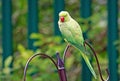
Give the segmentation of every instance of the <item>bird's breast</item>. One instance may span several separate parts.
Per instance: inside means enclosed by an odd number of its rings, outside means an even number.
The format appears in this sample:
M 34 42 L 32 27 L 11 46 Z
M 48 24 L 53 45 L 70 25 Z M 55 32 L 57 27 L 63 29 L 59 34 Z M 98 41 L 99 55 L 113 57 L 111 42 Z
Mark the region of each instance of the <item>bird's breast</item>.
M 74 41 L 73 36 L 70 30 L 69 31 L 69 26 L 65 23 L 61 23 L 63 24 L 59 24 L 59 26 L 62 36 L 69 42 L 73 42 Z

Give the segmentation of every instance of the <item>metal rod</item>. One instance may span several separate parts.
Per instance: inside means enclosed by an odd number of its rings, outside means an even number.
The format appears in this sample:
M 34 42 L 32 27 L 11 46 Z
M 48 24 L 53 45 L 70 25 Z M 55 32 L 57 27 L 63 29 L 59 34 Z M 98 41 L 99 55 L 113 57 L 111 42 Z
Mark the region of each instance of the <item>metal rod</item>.
M 106 71 L 108 75 L 108 76 L 106 80 L 103 79 L 101 70 L 100 66 L 97 55 L 95 51 L 91 45 L 86 41 L 83 42 L 88 46 L 89 46 L 89 47 L 92 51 L 96 60 L 98 68 L 98 69 L 100 76 L 101 80 L 104 81 L 108 81 L 109 79 L 109 75 L 108 68 Z
M 81 8 L 80 8 L 80 16 L 81 16 L 81 18 L 84 18 L 85 19 L 89 18 L 91 16 L 91 3 L 93 2 L 91 0 L 80 0 Z M 82 81 L 92 81 L 92 75 L 91 75 L 91 72 L 89 71 L 89 68 L 87 66 L 84 60 L 82 59 L 82 72 L 81 75 L 82 77 L 81 78 L 82 78 Z M 84 38 L 87 39 L 87 34 L 89 29 L 91 29 L 91 27 L 90 27 L 90 23 L 87 24 L 87 25 L 89 27 L 88 30 L 86 30 L 83 34 Z M 90 21 L 86 20 L 87 22 L 90 22 Z M 92 61 L 92 60 L 91 60 Z M 87 75 L 86 74 L 87 74 Z M 86 75 L 86 76 L 85 76 Z M 86 77 L 87 77 L 87 78 Z
M 58 69 L 56 62 L 51 58 L 53 57 L 51 57 L 46 54 L 38 53 L 40 54 L 35 54 L 29 58 L 25 66 L 24 71 L 23 81 L 26 81 L 26 75 L 27 69 L 29 64 L 33 58 L 39 55 L 40 56 L 45 57 L 43 58 L 48 58 L 53 62 L 57 69 Z
M 57 57 L 57 60 L 58 72 L 60 79 L 60 81 L 67 81 L 66 73 L 63 60 L 60 58 L 59 53 L 56 53 Z
M 63 61 L 65 64 L 65 57 L 69 48 L 70 48 L 70 45 L 68 44 L 65 49 L 64 52 L 63 57 Z
M 2 60 L 3 64 L 2 62 L 4 68 L 4 63 L 7 57 L 12 56 L 13 51 L 13 47 L 12 43 L 13 45 L 12 40 L 12 23 L 11 22 L 12 18 L 11 20 L 12 14 L 12 6 L 11 5 L 12 1 L 10 0 L 2 0 L 2 40 L 3 54 L 2 53 L 3 58 Z M 12 67 L 12 62 L 10 66 Z
M 115 41 L 119 39 L 118 32 L 119 32 L 118 29 L 118 0 L 107 0 L 108 2 L 108 33 L 107 31 L 108 39 L 108 43 L 107 47 L 109 62 L 110 77 L 111 75 L 110 80 L 111 81 L 118 81 L 118 61 L 117 63 L 118 56 L 118 52 L 114 43 Z
M 30 36 L 32 33 L 38 33 L 38 0 L 28 0 L 28 48 L 34 50 L 38 49 L 36 48 L 38 47 L 35 47 L 33 43 L 34 43 L 35 40 L 31 39 Z
M 58 22 L 59 16 L 58 15 L 60 11 L 64 10 L 65 5 L 65 1 L 63 0 L 54 0 L 54 34 L 56 35 L 60 35 L 59 27 L 58 26 Z

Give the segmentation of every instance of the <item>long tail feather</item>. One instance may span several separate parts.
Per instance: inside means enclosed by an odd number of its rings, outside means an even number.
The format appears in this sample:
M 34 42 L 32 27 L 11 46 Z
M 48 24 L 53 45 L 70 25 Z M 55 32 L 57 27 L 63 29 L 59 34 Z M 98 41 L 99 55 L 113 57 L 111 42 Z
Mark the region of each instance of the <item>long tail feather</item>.
M 93 69 L 87 56 L 87 55 L 80 51 L 81 53 L 81 55 L 85 61 L 88 67 L 95 78 L 96 79 L 97 78 L 96 75 L 95 71 Z

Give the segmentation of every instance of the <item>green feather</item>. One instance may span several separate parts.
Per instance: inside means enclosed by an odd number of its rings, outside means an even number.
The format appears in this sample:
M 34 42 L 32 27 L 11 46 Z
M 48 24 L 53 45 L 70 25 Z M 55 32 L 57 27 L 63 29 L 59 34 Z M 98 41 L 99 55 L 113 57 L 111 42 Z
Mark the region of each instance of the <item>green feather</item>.
M 96 78 L 96 73 L 94 71 L 92 67 L 86 54 L 85 54 L 81 52 L 81 55 L 86 63 L 91 72 L 95 78 L 96 80 L 97 76 Z

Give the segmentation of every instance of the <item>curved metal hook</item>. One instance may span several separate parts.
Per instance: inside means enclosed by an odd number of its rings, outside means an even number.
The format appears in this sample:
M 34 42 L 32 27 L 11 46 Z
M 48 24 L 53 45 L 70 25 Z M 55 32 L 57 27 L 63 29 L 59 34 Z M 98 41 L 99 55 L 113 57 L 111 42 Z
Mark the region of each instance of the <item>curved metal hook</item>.
M 88 45 L 89 47 L 92 51 L 96 60 L 98 68 L 98 69 L 100 76 L 101 80 L 104 81 L 108 81 L 109 79 L 109 72 L 107 68 L 106 71 L 108 75 L 107 79 L 105 80 L 103 79 L 101 70 L 100 66 L 97 55 L 95 51 L 91 45 L 86 41 L 84 41 L 84 46 L 86 43 L 87 47 Z
M 44 57 L 47 58 L 48 58 L 53 62 L 57 69 L 58 69 L 56 62 L 49 56 L 47 54 L 37 53 L 39 54 L 35 54 L 29 58 L 25 66 L 24 71 L 23 81 L 26 81 L 26 72 L 29 64 L 31 60 L 35 57 L 39 55 Z
M 70 47 L 70 45 L 68 44 L 65 49 L 64 52 L 63 57 L 63 61 L 65 64 L 65 57 L 67 52 Z

